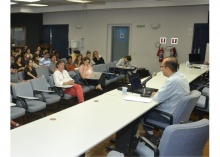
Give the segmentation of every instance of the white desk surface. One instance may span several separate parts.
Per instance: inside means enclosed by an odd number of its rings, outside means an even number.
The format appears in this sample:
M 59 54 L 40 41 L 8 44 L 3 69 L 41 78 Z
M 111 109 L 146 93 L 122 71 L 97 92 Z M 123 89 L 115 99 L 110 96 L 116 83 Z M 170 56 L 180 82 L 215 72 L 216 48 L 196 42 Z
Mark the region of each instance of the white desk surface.
M 13 106 L 17 106 L 16 105 L 15 103 L 10 103 L 11 107 Z
M 91 99 L 83 103 L 38 120 L 15 129 L 11 130 L 11 156 L 14 157 L 20 156 L 25 157 L 58 157 L 62 156 L 69 157 L 79 156 L 119 130 L 158 104 L 154 100 L 149 103 L 126 101 L 122 99 L 128 95 L 139 96 L 139 94 L 128 93 L 127 95 L 122 95 L 122 92 L 116 89 L 99 96 Z M 185 74 L 189 82 L 190 82 L 208 70 L 208 68 L 200 69 L 194 69 L 186 68 L 184 63 L 182 64 L 179 71 Z M 160 88 L 166 80 L 167 78 L 163 76 L 162 72 L 160 72 L 145 85 L 152 88 Z M 56 121 L 51 121 L 50 118 L 56 118 Z M 98 103 L 94 101 L 98 99 Z
M 84 153 L 122 128 L 149 110 L 157 104 L 154 100 L 150 103 L 143 103 L 128 101 L 123 100 L 123 96 L 116 96 L 108 94 L 105 94 L 100 96 L 93 98 L 83 103 L 79 104 L 75 106 L 46 117 L 25 125 L 21 127 L 11 130 L 11 156 L 16 157 L 20 156 L 25 157 L 60 157 L 62 156 L 67 157 L 71 157 L 78 156 Z M 51 121 L 50 118 L 56 118 L 56 121 Z M 95 102 L 96 99 L 100 102 Z
M 198 77 L 203 74 L 210 69 L 208 68 L 199 69 L 191 68 L 187 68 L 185 64 L 186 63 L 181 63 L 183 64 L 180 64 L 179 72 L 183 73 L 186 77 L 189 83 L 190 83 Z M 150 80 L 146 83 L 146 87 L 160 89 L 163 84 L 164 84 L 167 79 L 167 77 L 165 77 L 161 71 L 159 72 L 158 72 L 156 76 L 155 76 Z M 142 81 L 144 80 L 143 78 Z

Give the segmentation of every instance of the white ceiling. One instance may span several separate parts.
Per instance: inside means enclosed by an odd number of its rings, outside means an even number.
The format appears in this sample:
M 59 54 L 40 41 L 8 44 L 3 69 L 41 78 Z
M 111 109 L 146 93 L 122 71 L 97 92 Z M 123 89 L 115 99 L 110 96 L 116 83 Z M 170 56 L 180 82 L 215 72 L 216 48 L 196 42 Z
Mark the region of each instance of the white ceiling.
M 205 5 L 209 4 L 209 0 L 89 0 L 93 2 L 85 4 L 71 2 L 64 0 L 42 0 L 33 4 L 45 4 L 49 6 L 45 7 L 32 7 L 25 5 L 27 4 L 31 4 L 27 2 L 16 2 L 17 4 L 11 5 L 11 13 L 19 13 L 17 12 L 26 13 L 37 13 L 52 12 L 65 11 L 82 10 L 103 9 L 126 8 L 130 8 L 151 7 L 159 7 L 176 6 L 197 5 Z M 15 2 L 14 0 L 11 0 L 11 2 Z

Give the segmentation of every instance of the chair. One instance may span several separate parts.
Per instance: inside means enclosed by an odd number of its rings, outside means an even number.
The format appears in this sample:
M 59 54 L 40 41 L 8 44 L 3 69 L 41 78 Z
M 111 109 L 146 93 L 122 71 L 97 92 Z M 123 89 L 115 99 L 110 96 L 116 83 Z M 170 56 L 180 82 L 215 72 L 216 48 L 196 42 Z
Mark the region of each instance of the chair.
M 29 117 L 29 113 L 33 113 L 39 111 L 43 111 L 44 116 L 46 116 L 45 110 L 46 106 L 46 103 L 39 100 L 39 98 L 35 97 L 34 98 L 33 91 L 32 87 L 30 83 L 31 82 L 23 82 L 16 84 L 12 86 L 13 97 L 16 101 L 16 103 L 18 107 L 22 107 L 26 110 L 28 118 L 28 122 L 30 120 Z
M 84 82 L 80 75 L 79 70 L 75 70 L 76 75 L 80 84 L 82 85 L 86 85 L 89 86 L 90 90 L 94 90 L 95 88 L 95 86 L 94 85 L 90 85 L 86 82 Z
M 68 72 L 70 76 L 74 81 L 76 83 L 81 85 L 83 90 L 83 93 L 86 93 L 90 91 L 91 90 L 89 86 L 84 84 L 84 83 L 81 82 L 79 77 L 78 76 L 75 71 L 72 71 Z
M 18 71 L 18 76 L 19 80 L 26 80 L 25 76 L 24 71 L 20 71 L 19 73 Z
M 111 73 L 113 74 L 111 74 L 108 70 L 108 68 L 106 64 L 99 64 L 98 66 L 97 64 L 98 70 L 98 72 L 101 72 L 105 74 L 106 76 L 110 74 L 116 77 L 110 79 L 106 79 L 105 81 L 105 84 L 106 86 L 110 84 L 111 83 L 118 81 L 117 80 L 116 74 Z
M 25 109 L 21 107 L 18 107 L 16 104 L 15 106 L 11 106 L 11 119 L 15 119 L 23 116 L 24 114 L 25 116 Z M 12 95 L 11 97 L 11 104 L 12 102 Z
M 48 83 L 49 81 L 49 77 L 50 73 L 48 67 L 38 67 L 40 68 L 36 68 L 36 72 L 38 77 L 45 77 Z
M 52 89 L 47 82 L 46 78 L 42 77 L 41 78 L 31 79 L 30 82 L 32 86 L 33 90 L 35 96 L 39 98 L 40 100 L 44 102 L 48 105 L 54 104 L 60 101 L 61 97 L 57 94 Z M 60 107 L 59 103 L 58 104 L 58 107 L 60 111 Z
M 189 95 L 182 98 L 183 99 L 175 100 L 178 101 L 178 105 L 175 108 L 172 114 L 168 113 L 155 109 L 154 109 L 150 112 L 148 116 L 145 116 L 142 120 L 143 127 L 144 126 L 149 126 L 164 130 L 167 126 L 174 124 L 178 124 L 188 122 L 189 120 L 189 118 L 201 94 L 202 93 L 196 90 L 193 90 Z
M 20 82 L 19 79 L 18 73 L 11 73 L 11 80 L 10 81 L 14 83 L 19 83 Z
M 135 151 L 138 156 L 142 156 L 146 157 L 151 156 L 174 156 L 178 157 L 189 156 L 202 156 L 204 147 L 209 137 L 209 121 L 206 119 L 202 119 L 202 120 L 195 122 L 184 124 L 177 124 L 168 126 L 164 131 L 159 146 L 157 147 L 147 139 L 144 137 L 139 137 L 139 143 L 138 143 Z M 124 155 L 120 153 L 115 151 L 111 151 L 107 156 L 108 157 L 115 157 Z
M 201 96 L 200 96 L 196 106 L 196 110 L 199 111 L 199 119 L 202 119 L 204 115 L 203 116 L 204 112 L 209 113 L 209 86 L 207 85 L 205 85 L 198 90 L 201 91 Z

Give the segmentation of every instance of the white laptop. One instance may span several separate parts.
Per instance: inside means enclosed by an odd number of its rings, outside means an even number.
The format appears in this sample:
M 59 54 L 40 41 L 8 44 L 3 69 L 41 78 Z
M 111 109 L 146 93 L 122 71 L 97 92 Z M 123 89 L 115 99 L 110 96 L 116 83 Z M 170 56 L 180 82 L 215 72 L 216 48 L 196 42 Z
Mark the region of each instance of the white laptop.
M 86 79 L 88 79 L 99 80 L 102 74 L 102 72 L 92 72 L 89 78 Z

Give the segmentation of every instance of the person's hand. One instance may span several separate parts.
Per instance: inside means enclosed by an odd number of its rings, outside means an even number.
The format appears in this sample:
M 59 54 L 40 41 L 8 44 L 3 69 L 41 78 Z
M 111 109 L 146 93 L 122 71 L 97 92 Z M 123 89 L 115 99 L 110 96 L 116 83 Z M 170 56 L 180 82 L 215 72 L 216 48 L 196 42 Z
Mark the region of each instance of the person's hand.
M 71 81 L 68 81 L 69 86 L 70 85 L 74 85 L 74 81 L 73 80 L 69 80 Z
M 17 69 L 11 69 L 11 73 L 17 73 Z
M 157 92 L 152 92 L 151 95 L 152 98 L 156 93 Z

